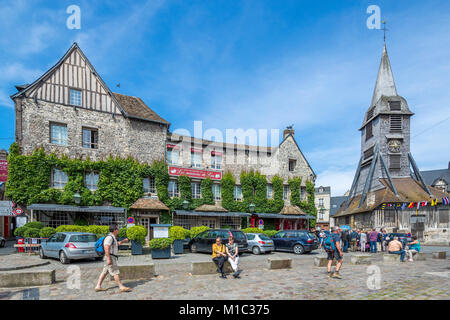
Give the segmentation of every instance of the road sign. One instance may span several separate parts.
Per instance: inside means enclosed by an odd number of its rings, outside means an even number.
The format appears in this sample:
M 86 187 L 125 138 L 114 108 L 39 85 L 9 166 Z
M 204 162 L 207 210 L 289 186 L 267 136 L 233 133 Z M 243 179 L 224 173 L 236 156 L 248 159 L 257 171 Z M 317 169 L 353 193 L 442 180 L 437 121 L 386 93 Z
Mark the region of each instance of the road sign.
M 133 217 L 129 217 L 127 220 L 128 223 L 130 224 L 134 224 L 135 220 Z
M 21 215 L 23 212 L 24 211 L 20 208 L 16 208 L 14 211 L 14 213 L 17 217 L 17 215 Z

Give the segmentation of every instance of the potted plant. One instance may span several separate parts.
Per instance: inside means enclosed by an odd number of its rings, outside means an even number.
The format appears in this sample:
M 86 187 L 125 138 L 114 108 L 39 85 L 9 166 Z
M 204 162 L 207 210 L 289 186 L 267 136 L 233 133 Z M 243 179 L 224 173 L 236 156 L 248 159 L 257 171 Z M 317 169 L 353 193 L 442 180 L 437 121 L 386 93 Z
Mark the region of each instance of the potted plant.
M 171 254 L 171 249 L 172 239 L 170 238 L 154 238 L 149 242 L 150 250 L 151 248 L 152 259 L 157 259 L 170 258 Z
M 147 234 L 147 229 L 142 226 L 134 226 L 129 228 L 128 228 L 126 233 L 129 240 L 131 240 L 131 250 L 132 255 L 141 255 L 143 252 L 142 248 L 145 243 L 145 238 Z
M 121 241 L 127 238 L 127 227 L 124 227 L 120 229 L 118 235 L 118 241 Z M 119 245 L 119 250 L 129 250 L 129 244 L 127 243 L 125 244 Z
M 169 230 L 169 236 L 173 241 L 173 248 L 174 254 L 181 254 L 185 251 L 183 249 L 184 241 L 185 237 L 186 239 L 186 230 L 183 228 L 179 226 L 171 226 Z

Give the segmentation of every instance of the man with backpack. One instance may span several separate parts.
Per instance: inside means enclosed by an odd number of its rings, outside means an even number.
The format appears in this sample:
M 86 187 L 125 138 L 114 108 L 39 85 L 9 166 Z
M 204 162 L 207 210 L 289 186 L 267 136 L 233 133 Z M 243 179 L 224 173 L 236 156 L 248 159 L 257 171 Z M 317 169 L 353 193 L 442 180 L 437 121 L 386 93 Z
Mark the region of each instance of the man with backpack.
M 128 292 L 132 289 L 123 285 L 120 280 L 119 273 L 120 273 L 117 261 L 118 261 L 118 246 L 124 242 L 128 242 L 128 238 L 118 242 L 116 238 L 119 232 L 119 229 L 117 225 L 112 225 L 109 229 L 110 233 L 102 240 L 102 245 L 103 250 L 96 248 L 97 252 L 104 252 L 104 267 L 102 272 L 99 277 L 98 282 L 95 288 L 95 292 L 108 290 L 101 287 L 103 281 L 108 273 L 113 276 L 115 281 L 119 287 L 119 292 Z
M 328 265 L 327 264 L 328 277 L 339 278 L 337 279 L 342 279 L 342 275 L 338 274 L 343 262 L 343 253 L 341 249 L 339 231 L 339 229 L 335 227 L 331 227 L 331 233 L 324 239 L 323 243 L 323 247 L 327 253 Z M 335 271 L 333 274 L 331 271 L 332 263 L 335 258 L 337 262 Z

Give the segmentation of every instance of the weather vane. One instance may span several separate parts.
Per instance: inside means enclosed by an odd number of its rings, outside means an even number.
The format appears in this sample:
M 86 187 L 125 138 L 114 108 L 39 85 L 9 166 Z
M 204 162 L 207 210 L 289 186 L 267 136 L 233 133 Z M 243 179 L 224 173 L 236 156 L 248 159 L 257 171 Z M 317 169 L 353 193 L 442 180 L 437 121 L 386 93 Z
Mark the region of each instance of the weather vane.
M 386 24 L 387 22 L 388 21 L 384 20 L 380 22 L 383 24 L 383 28 L 382 29 L 384 32 L 384 43 L 386 43 L 386 31 L 388 31 L 390 30 L 386 28 Z

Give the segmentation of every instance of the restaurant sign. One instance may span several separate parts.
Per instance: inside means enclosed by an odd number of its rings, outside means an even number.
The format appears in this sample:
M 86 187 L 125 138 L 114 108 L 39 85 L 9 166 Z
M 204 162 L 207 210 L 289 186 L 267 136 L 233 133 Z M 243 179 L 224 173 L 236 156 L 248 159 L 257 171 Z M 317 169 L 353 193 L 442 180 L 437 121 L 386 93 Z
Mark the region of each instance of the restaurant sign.
M 8 164 L 7 160 L 0 160 L 0 182 L 6 182 L 8 177 Z
M 222 172 L 218 171 L 211 171 L 195 169 L 187 168 L 173 167 L 169 167 L 169 174 L 173 176 L 183 176 L 181 175 L 187 176 L 192 178 L 205 179 L 208 177 L 213 180 L 221 180 L 222 176 Z

